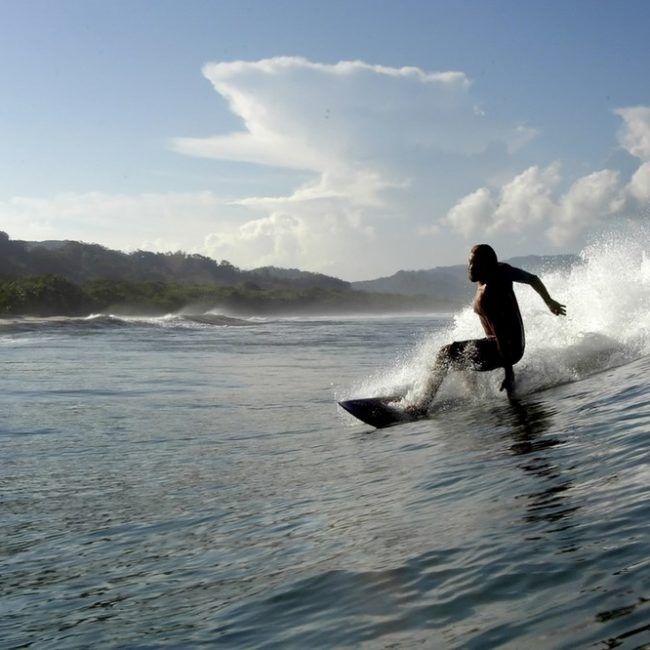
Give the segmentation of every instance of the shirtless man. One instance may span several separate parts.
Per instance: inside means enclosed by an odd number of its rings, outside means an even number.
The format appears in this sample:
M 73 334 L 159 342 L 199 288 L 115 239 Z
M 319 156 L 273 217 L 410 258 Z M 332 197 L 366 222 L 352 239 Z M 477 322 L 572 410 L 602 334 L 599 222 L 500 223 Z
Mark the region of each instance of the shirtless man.
M 513 366 L 523 357 L 525 342 L 524 329 L 517 301 L 513 289 L 513 282 L 528 284 L 541 296 L 552 313 L 556 315 L 566 315 L 565 306 L 552 299 L 539 277 L 504 263 L 499 263 L 495 251 L 488 244 L 479 244 L 471 249 L 468 268 L 470 281 L 478 283 L 473 305 L 485 332 L 486 338 L 454 342 L 441 348 L 436 358 L 432 374 L 428 380 L 422 398 L 406 409 L 410 412 L 426 411 L 449 370 L 466 370 L 488 371 L 503 367 L 506 373 L 500 389 L 505 390 L 510 394 L 514 387 L 514 377 Z

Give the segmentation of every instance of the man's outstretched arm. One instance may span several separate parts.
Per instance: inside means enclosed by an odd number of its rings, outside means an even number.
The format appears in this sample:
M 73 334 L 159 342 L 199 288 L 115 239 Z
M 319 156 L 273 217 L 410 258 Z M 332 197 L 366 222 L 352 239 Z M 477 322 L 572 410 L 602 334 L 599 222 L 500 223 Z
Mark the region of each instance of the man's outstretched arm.
M 543 283 L 539 277 L 535 275 L 514 267 L 510 267 L 511 279 L 516 282 L 528 284 L 537 292 L 544 301 L 552 313 L 556 315 L 566 315 L 566 306 L 552 299 Z
M 556 315 L 566 315 L 566 307 L 558 302 L 551 298 L 545 286 L 539 277 L 533 274 L 533 279 L 530 283 L 530 285 L 540 296 L 544 301 L 552 313 Z

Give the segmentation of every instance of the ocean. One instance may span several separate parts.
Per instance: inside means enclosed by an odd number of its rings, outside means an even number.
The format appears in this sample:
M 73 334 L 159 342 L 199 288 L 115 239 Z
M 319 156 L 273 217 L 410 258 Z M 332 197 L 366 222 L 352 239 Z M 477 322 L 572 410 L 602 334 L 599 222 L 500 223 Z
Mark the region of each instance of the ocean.
M 516 367 L 517 395 L 511 402 L 498 389 L 502 373 L 455 373 L 446 381 L 428 419 L 378 431 L 356 421 L 336 406 L 340 399 L 419 389 L 440 344 L 481 335 L 478 320 L 469 307 L 454 314 L 247 319 L 219 312 L 146 318 L 97 314 L 84 318 L 17 319 L 0 321 L 0 484 L 0 644 L 3 648 L 156 647 L 293 648 L 650 648 L 650 265 L 639 243 L 610 239 L 582 251 L 583 264 L 570 271 L 541 274 L 552 296 L 568 306 L 566 318 L 552 316 L 530 286 L 516 287 L 527 332 L 527 353 Z

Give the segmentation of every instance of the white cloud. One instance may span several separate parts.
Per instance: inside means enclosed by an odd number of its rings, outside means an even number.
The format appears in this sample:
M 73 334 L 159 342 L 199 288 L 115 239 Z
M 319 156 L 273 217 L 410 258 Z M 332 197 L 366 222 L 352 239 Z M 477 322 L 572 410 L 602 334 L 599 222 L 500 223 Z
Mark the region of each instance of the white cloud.
M 554 164 L 543 169 L 537 166 L 530 167 L 504 184 L 495 194 L 489 188 L 484 187 L 466 196 L 456 203 L 448 213 L 445 220 L 447 224 L 467 238 L 476 233 L 482 232 L 497 233 L 506 231 L 513 232 L 520 232 L 548 218 L 556 208 L 550 196 L 552 190 L 560 180 L 558 164 Z
M 250 231 L 258 234 L 252 246 L 247 223 L 215 228 L 209 241 L 232 250 L 233 262 L 251 258 L 251 249 L 276 264 L 296 263 L 305 268 L 323 271 L 322 260 L 334 269 L 337 259 L 343 276 L 366 274 L 368 265 L 381 266 L 394 249 L 395 237 L 438 231 L 432 223 L 456 195 L 455 188 L 482 178 L 496 159 L 502 162 L 536 136 L 536 130 L 521 124 L 505 124 L 494 118 L 472 95 L 470 81 L 463 72 L 432 72 L 413 67 L 388 67 L 350 60 L 328 65 L 296 57 L 279 57 L 252 62 L 238 61 L 206 64 L 203 72 L 242 123 L 241 131 L 202 138 L 175 138 L 171 145 L 174 150 L 190 155 L 304 170 L 314 174 L 312 179 L 283 196 L 245 196 L 236 203 L 258 213 L 249 219 Z M 339 242 L 321 232 L 323 223 L 331 224 L 332 216 L 347 238 L 364 248 L 364 256 L 349 255 Z M 321 233 L 321 245 L 312 250 L 312 232 Z M 279 244 L 288 238 L 300 242 L 294 248 Z M 375 237 L 373 246 L 365 248 L 369 235 Z M 302 251 L 303 260 L 295 260 L 294 251 Z M 267 233 L 276 228 L 277 238 Z M 261 222 L 267 235 L 260 235 Z
M 549 239 L 559 246 L 575 241 L 576 237 L 592 225 L 615 215 L 620 205 L 621 197 L 620 179 L 618 172 L 610 170 L 602 170 L 588 175 L 577 180 L 561 198 L 552 218 L 552 224 L 548 232 Z
M 237 61 L 206 64 L 203 71 L 218 93 L 227 100 L 233 113 L 241 117 L 245 128 L 239 132 L 204 138 L 175 138 L 172 143 L 173 149 L 186 154 L 322 172 L 336 169 L 342 162 L 367 161 L 371 153 L 375 155 L 388 145 L 407 141 L 415 136 L 422 145 L 421 136 L 455 151 L 462 146 L 475 151 L 485 145 L 484 137 L 473 143 L 469 136 L 459 142 L 443 127 L 459 111 L 475 116 L 471 123 L 480 124 L 468 97 L 469 81 L 462 72 L 427 72 L 415 67 L 396 68 L 369 64 L 359 61 L 344 61 L 331 65 L 312 62 L 300 57 L 277 57 L 254 62 Z M 433 128 L 425 132 L 419 128 L 427 123 Z M 417 103 L 412 102 L 414 93 L 419 94 Z
M 462 198 L 447 214 L 446 221 L 452 228 L 461 233 L 464 237 L 469 238 L 472 234 L 480 232 L 489 228 L 491 224 L 495 210 L 495 205 L 489 189 L 484 187 Z
M 313 202 L 336 202 L 353 206 L 378 207 L 384 205 L 381 196 L 383 191 L 394 188 L 407 187 L 408 183 L 392 183 L 383 178 L 378 172 L 368 169 L 349 170 L 345 173 L 338 171 L 326 171 L 315 181 L 311 181 L 299 187 L 290 196 L 262 197 L 252 197 L 239 200 L 233 203 L 245 206 L 263 209 L 267 208 L 274 209 Z
M 530 167 L 501 188 L 499 204 L 494 213 L 491 229 L 493 232 L 508 231 L 520 232 L 533 225 L 548 218 L 554 210 L 554 205 L 550 195 L 553 189 L 558 183 L 560 179 L 558 163 L 543 169 L 537 166 Z
M 484 187 L 464 197 L 447 214 L 446 221 L 450 226 L 467 238 L 480 232 L 495 234 L 506 232 L 523 233 L 539 223 L 548 225 L 547 235 L 550 241 L 559 246 L 571 243 L 592 225 L 617 213 L 621 209 L 623 195 L 618 172 L 607 170 L 595 172 L 577 180 L 564 195 L 554 198 L 553 191 L 561 181 L 558 164 L 553 164 L 544 169 L 534 166 L 529 168 L 502 186 L 498 191 L 499 201 L 495 200 L 491 191 Z
M 267 265 L 277 258 L 289 260 L 299 259 L 301 254 L 301 242 L 304 238 L 306 228 L 305 223 L 290 215 L 275 213 L 267 217 L 250 221 L 238 227 L 225 232 L 211 234 L 206 237 L 205 246 L 211 255 L 217 257 L 231 257 L 233 253 L 239 253 L 242 249 L 246 251 L 245 256 L 254 261 L 254 265 Z
M 631 154 L 644 161 L 636 170 L 627 185 L 623 186 L 618 171 L 607 169 L 594 172 L 576 180 L 563 195 L 557 195 L 556 191 L 562 182 L 558 163 L 543 169 L 533 165 L 498 188 L 483 187 L 458 200 L 445 217 L 444 222 L 468 239 L 477 232 L 486 232 L 494 234 L 508 232 L 525 233 L 537 224 L 544 224 L 549 241 L 556 246 L 565 246 L 576 242 L 595 225 L 617 217 L 625 211 L 632 211 L 637 205 L 646 206 L 650 200 L 650 107 L 639 106 L 618 109 L 614 112 L 624 120 L 618 135 L 620 144 Z
M 623 119 L 623 124 L 619 132 L 619 142 L 630 154 L 645 161 L 650 161 L 650 107 L 644 106 L 621 108 L 613 111 Z

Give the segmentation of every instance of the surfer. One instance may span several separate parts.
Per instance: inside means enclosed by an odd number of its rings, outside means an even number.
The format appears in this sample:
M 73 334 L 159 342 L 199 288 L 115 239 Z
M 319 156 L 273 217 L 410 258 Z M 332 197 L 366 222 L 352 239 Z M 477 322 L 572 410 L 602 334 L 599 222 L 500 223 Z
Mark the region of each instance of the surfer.
M 485 338 L 453 342 L 442 347 L 436 357 L 432 373 L 428 378 L 421 397 L 405 409 L 410 413 L 416 414 L 426 411 L 449 370 L 464 370 L 489 371 L 503 367 L 506 374 L 499 390 L 505 390 L 510 395 L 514 387 L 514 375 L 513 366 L 523 357 L 525 342 L 523 323 L 513 288 L 513 282 L 528 284 L 539 294 L 554 315 L 566 315 L 565 306 L 552 299 L 540 278 L 533 274 L 498 261 L 495 251 L 488 244 L 480 244 L 473 247 L 470 252 L 468 271 L 470 281 L 478 284 L 472 308 L 479 318 L 485 333 Z

